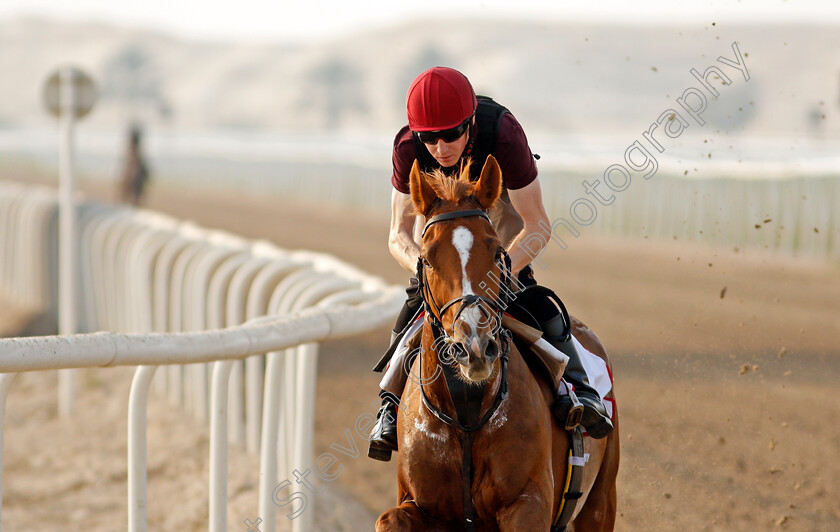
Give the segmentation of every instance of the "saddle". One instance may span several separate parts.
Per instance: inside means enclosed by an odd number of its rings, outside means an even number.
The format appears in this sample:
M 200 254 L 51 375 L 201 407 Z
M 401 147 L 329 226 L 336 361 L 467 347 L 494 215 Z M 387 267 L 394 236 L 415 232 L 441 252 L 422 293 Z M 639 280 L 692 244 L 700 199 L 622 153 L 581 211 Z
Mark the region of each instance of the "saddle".
M 511 332 L 512 338 L 520 353 L 536 377 L 546 379 L 554 393 L 560 388 L 564 371 L 569 360 L 567 356 L 543 339 L 541 331 L 518 320 L 509 314 L 504 314 L 502 320 L 502 326 Z
M 502 327 L 511 332 L 511 338 L 528 366 L 537 378 L 545 380 L 555 392 L 560 388 L 568 357 L 543 339 L 541 331 L 522 322 L 510 315 L 504 314 L 502 320 Z M 400 350 L 409 353 L 416 353 L 420 345 L 422 327 L 407 327 L 404 333 L 406 337 L 403 341 L 395 340 L 383 359 L 389 360 L 401 344 Z M 392 372 L 389 368 L 380 384 L 381 388 L 394 394 L 401 395 L 407 377 L 405 371 L 397 370 Z

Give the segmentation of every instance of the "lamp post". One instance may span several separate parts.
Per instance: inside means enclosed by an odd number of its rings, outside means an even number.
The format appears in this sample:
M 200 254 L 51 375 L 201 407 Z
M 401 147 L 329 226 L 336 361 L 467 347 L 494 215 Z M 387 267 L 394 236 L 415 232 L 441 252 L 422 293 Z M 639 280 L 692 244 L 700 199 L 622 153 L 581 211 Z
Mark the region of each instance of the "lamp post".
M 92 79 L 78 68 L 62 67 L 53 72 L 47 79 L 44 88 L 44 101 L 48 111 L 59 119 L 59 280 L 58 315 L 59 335 L 77 334 L 77 311 L 79 271 L 76 189 L 74 170 L 75 122 L 90 113 L 96 98 L 96 90 Z M 74 370 L 59 370 L 59 414 L 64 417 L 71 414 L 75 392 Z

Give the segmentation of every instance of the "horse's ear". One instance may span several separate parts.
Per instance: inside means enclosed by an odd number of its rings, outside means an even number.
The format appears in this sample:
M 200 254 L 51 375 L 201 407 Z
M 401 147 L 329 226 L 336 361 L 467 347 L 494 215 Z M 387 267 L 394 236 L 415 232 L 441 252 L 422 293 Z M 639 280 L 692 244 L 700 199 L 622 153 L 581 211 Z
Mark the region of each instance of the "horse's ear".
M 432 204 L 437 198 L 437 194 L 428 182 L 423 174 L 420 170 L 416 159 L 412 166 L 409 177 L 411 198 L 417 213 L 426 215 Z
M 474 194 L 479 203 L 485 210 L 489 210 L 496 202 L 500 196 L 502 191 L 502 181 L 501 170 L 496 160 L 492 155 L 488 155 L 479 178 L 475 186 Z

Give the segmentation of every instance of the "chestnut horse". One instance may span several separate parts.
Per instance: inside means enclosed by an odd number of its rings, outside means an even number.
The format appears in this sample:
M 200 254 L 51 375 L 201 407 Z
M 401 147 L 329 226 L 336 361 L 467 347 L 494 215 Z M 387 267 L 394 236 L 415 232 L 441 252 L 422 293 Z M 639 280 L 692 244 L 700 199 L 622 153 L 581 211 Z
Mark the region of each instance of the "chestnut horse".
M 497 326 L 505 305 L 498 283 L 490 298 L 475 294 L 489 292 L 487 279 L 510 279 L 505 252 L 485 213 L 496 203 L 502 191 L 501 172 L 495 158 L 489 156 L 477 182 L 470 184 L 468 167 L 456 178 L 420 173 L 416 161 L 410 175 L 411 198 L 417 212 L 427 217 L 418 269 L 426 306 L 426 321 L 422 330 L 420 355 L 411 363 L 411 376 L 403 394 L 397 420 L 399 439 L 398 470 L 399 506 L 382 513 L 376 524 L 376 532 L 485 531 L 517 532 L 550 531 L 557 516 L 569 467 L 570 437 L 550 412 L 556 395 L 546 379 L 536 378 L 505 332 Z M 612 435 L 600 441 L 584 436 L 584 449 L 588 456 L 573 521 L 565 530 L 613 531 L 616 509 L 616 480 L 619 458 L 618 422 L 616 413 Z M 579 321 L 572 319 L 572 332 L 582 345 L 606 360 L 606 354 L 597 337 Z

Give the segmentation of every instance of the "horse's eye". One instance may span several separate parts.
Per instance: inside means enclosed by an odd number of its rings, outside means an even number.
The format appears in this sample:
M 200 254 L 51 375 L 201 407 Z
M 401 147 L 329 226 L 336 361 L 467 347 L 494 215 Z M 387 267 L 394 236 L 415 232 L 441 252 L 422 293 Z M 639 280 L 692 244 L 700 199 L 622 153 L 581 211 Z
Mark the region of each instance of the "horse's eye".
M 425 256 L 421 256 L 420 258 L 421 262 L 424 267 L 429 269 L 434 270 L 434 268 Z

